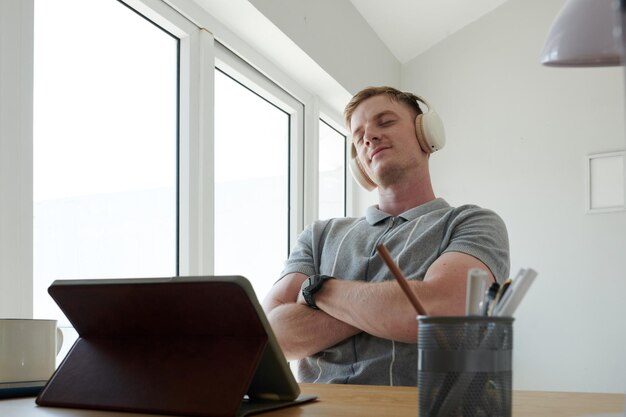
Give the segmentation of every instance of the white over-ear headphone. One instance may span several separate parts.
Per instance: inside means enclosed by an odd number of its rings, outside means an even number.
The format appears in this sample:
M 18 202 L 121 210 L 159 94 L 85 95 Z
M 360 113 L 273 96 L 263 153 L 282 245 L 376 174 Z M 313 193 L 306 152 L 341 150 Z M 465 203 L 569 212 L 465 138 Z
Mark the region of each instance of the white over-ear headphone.
M 415 122 L 416 136 L 422 150 L 427 153 L 432 153 L 444 147 L 445 143 L 445 132 L 442 120 L 426 100 L 421 97 L 417 97 L 418 101 L 426 105 L 429 110 L 425 113 L 421 114 L 416 117 Z M 357 183 L 367 190 L 370 191 L 376 188 L 377 184 L 370 178 L 358 157 L 354 143 L 351 146 L 351 153 L 350 168 L 353 176 Z

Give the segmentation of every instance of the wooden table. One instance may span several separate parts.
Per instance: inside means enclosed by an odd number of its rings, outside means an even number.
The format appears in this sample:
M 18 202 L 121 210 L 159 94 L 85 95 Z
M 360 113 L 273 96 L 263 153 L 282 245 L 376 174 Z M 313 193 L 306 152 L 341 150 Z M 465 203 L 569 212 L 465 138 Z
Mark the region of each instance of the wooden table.
M 285 416 L 314 417 L 322 416 L 345 417 L 380 417 L 384 416 L 405 417 L 418 417 L 418 400 L 417 389 L 405 387 L 349 386 L 301 384 L 303 393 L 318 395 L 319 400 L 315 403 L 298 407 L 299 412 L 287 409 L 275 411 L 271 416 Z M 569 393 L 523 391 L 513 391 L 513 417 L 559 417 L 582 416 L 603 413 L 624 413 L 624 394 Z
M 315 394 L 320 398 L 315 402 L 258 415 L 267 417 L 417 417 L 417 389 L 408 387 L 390 387 L 370 386 L 302 384 L 302 392 L 306 394 Z M 620 417 L 624 412 L 624 394 L 562 393 L 552 392 L 514 391 L 513 398 L 513 417 L 567 417 L 614 413 Z M 90 410 L 66 409 L 36 406 L 33 397 L 20 399 L 0 400 L 0 417 L 147 417 L 147 414 L 122 413 Z

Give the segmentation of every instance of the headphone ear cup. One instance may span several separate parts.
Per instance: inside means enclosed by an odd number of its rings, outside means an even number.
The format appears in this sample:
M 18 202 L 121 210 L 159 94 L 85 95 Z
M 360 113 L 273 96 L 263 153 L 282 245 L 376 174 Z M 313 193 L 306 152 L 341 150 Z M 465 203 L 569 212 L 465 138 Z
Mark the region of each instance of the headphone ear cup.
M 424 152 L 429 154 L 441 149 L 445 146 L 445 130 L 441 118 L 423 98 L 418 98 L 418 101 L 425 103 L 429 110 L 425 113 L 418 115 L 415 120 L 416 135 L 421 148 Z
M 352 144 L 351 149 L 350 170 L 354 178 L 359 185 L 368 191 L 371 191 L 377 187 L 377 185 L 370 177 L 366 172 L 359 159 L 355 148 Z

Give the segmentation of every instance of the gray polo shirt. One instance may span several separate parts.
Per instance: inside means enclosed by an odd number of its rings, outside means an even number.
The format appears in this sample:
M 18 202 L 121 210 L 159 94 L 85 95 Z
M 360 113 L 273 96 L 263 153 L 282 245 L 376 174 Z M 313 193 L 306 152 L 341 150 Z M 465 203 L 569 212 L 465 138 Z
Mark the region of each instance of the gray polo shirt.
M 296 272 L 307 275 L 320 274 L 330 275 L 338 279 L 378 282 L 394 279 L 390 272 L 376 251 L 378 245 L 383 242 L 409 280 L 422 280 L 428 268 L 444 252 L 462 252 L 477 258 L 483 262 L 501 283 L 509 275 L 509 251 L 507 231 L 502 219 L 493 211 L 470 205 L 453 208 L 444 199 L 436 199 L 394 217 L 381 211 L 375 206 L 369 207 L 364 218 L 339 218 L 317 221 L 305 228 L 292 251 L 281 276 Z M 417 382 L 417 344 L 408 344 L 376 337 L 363 332 L 298 362 L 298 378 L 300 382 L 312 382 L 415 386 Z

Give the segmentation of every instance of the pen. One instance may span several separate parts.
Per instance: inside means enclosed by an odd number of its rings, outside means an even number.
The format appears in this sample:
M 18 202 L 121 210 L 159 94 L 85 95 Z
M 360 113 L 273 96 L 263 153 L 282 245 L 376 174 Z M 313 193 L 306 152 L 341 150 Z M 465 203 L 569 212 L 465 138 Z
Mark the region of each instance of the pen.
M 390 270 L 400 285 L 401 288 L 404 292 L 415 309 L 418 315 L 427 315 L 426 311 L 415 294 L 411 290 L 408 285 L 407 280 L 397 265 L 396 265 L 384 244 L 377 245 L 377 250 L 379 254 Z
M 512 283 L 510 288 L 505 296 L 496 307 L 494 315 L 499 316 L 512 316 L 515 311 L 521 302 L 526 293 L 536 277 L 538 272 L 530 268 L 521 271 L 521 275 L 517 277 Z

